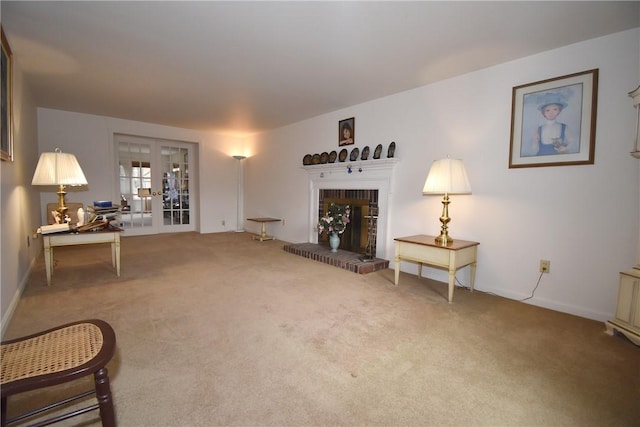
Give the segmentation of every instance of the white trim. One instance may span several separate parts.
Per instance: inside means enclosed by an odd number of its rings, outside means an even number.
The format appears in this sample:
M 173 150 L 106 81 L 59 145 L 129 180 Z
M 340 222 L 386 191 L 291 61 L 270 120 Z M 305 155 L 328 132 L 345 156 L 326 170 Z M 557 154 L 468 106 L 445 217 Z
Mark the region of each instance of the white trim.
M 2 315 L 0 330 L 0 339 L 4 339 L 4 335 L 18 305 L 27 285 L 27 283 L 33 273 L 37 258 L 38 257 L 34 257 L 31 261 L 26 273 L 20 282 L 18 288 L 14 294 L 12 299 L 3 316 Z M 39 251 L 43 250 L 41 245 Z

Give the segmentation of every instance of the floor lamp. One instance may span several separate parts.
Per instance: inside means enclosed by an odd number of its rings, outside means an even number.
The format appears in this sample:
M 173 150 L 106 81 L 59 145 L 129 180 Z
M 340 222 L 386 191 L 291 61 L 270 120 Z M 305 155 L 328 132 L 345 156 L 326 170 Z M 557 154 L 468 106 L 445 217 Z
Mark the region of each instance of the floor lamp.
M 244 232 L 243 221 L 244 223 L 243 214 L 243 164 L 242 160 L 246 159 L 246 156 L 240 155 L 235 155 L 232 157 L 238 161 L 237 172 L 237 221 L 236 232 Z
M 635 90 L 631 91 L 628 95 L 633 99 L 633 104 L 637 114 L 636 121 L 636 133 L 634 141 L 634 145 L 633 150 L 630 154 L 634 157 L 640 159 L 640 85 Z

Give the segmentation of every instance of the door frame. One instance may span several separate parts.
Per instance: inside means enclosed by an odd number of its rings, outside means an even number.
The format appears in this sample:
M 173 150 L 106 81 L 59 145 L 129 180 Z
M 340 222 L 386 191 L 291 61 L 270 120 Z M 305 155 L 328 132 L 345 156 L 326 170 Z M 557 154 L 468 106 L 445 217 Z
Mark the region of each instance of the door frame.
M 152 226 L 125 229 L 125 234 L 130 236 L 180 232 L 199 231 L 200 227 L 198 203 L 199 199 L 198 160 L 199 142 L 180 140 L 164 137 L 156 137 L 120 132 L 114 132 L 112 146 L 114 151 L 115 165 L 115 187 L 118 199 L 120 201 L 120 154 L 119 145 L 122 139 L 130 139 L 137 142 L 151 145 L 152 193 L 156 192 L 156 197 L 151 197 Z M 162 197 L 157 197 L 163 193 L 156 190 L 162 189 L 162 173 L 153 173 L 154 163 L 159 166 L 161 144 L 188 148 L 189 180 L 189 224 L 180 224 L 172 226 L 164 226 L 163 217 Z

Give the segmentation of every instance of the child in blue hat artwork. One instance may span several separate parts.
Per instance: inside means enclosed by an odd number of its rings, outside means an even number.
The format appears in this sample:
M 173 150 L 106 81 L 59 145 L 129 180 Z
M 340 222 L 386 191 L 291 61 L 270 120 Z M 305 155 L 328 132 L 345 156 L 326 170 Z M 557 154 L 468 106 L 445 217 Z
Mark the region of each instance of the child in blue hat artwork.
M 568 105 L 563 95 L 559 93 L 544 93 L 539 96 L 537 108 L 543 117 L 541 123 L 537 128 L 534 136 L 532 150 L 539 155 L 550 155 L 574 153 L 578 151 L 576 145 L 575 140 L 570 134 L 567 124 L 559 121 L 558 117 Z

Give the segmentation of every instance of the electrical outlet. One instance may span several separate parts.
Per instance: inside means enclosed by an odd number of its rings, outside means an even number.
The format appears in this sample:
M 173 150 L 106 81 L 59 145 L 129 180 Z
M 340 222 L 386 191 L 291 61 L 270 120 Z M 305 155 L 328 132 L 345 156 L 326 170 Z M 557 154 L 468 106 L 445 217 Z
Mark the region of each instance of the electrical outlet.
M 542 273 L 549 273 L 550 271 L 550 260 L 540 260 L 539 271 Z

